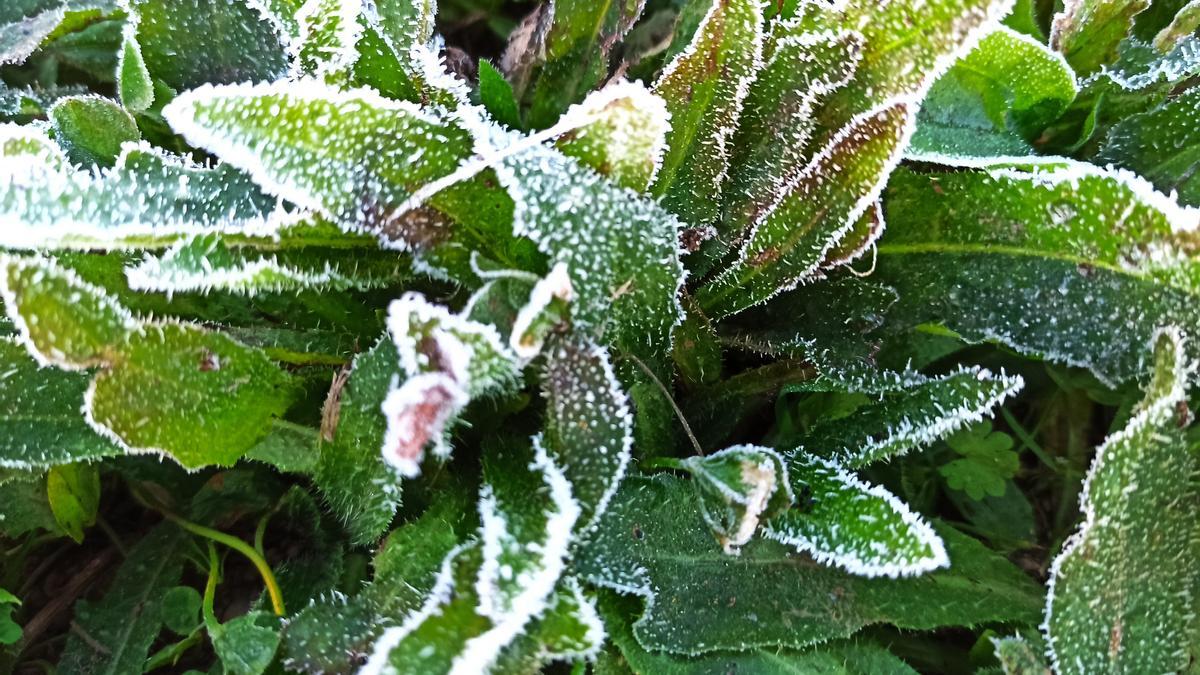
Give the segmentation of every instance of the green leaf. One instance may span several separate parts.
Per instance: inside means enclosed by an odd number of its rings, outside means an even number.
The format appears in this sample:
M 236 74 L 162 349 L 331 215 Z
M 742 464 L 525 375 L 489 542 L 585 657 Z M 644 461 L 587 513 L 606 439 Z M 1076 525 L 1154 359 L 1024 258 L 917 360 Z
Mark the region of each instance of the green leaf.
M 1040 42 L 1002 27 L 982 39 L 976 47 L 939 78 L 930 90 L 918 116 L 918 126 L 906 157 L 921 161 L 937 161 L 941 155 L 960 157 L 1020 157 L 1035 154 L 1031 143 L 1051 123 L 1061 116 L 1075 98 L 1078 89 L 1074 73 L 1059 54 L 1049 50 Z
M 734 237 L 758 220 L 760 215 L 770 209 L 790 180 L 808 164 L 811 149 L 807 146 L 819 120 L 813 114 L 825 95 L 846 84 L 852 76 L 861 56 L 863 35 L 851 30 L 808 32 L 787 24 L 774 24 L 765 49 L 765 63 L 750 87 L 733 141 L 729 185 L 725 195 L 724 218 L 715 225 L 720 235 Z M 730 244 L 723 242 L 719 252 L 729 251 Z
M 162 113 L 175 132 L 249 173 L 270 192 L 297 205 L 326 215 L 347 230 L 371 232 L 397 248 L 408 248 L 421 237 L 406 236 L 402 206 L 416 187 L 450 173 L 471 148 L 467 136 L 434 112 L 403 101 L 388 100 L 369 89 L 342 91 L 312 82 L 281 82 L 255 85 L 204 86 L 179 96 Z M 320 143 L 313 143 L 313 133 L 319 133 Z
M 1055 671 L 1064 674 L 1139 670 L 1174 673 L 1187 667 L 1192 613 L 1195 487 L 1189 479 L 1198 466 L 1184 432 L 1192 417 L 1185 411 L 1195 369 L 1178 328 L 1156 331 L 1153 341 L 1153 372 L 1144 397 L 1122 429 L 1110 435 L 1099 448 L 1085 481 L 1080 503 L 1085 520 L 1052 563 L 1044 629 L 1049 640 Z
M 0 414 L 0 466 L 17 469 L 43 469 L 58 465 L 86 461 L 123 454 L 122 448 L 88 426 L 78 408 L 91 379 L 86 374 L 41 368 L 22 346 L 12 339 L 0 340 Z
M 1004 638 L 992 638 L 996 656 L 1000 663 L 1004 675 L 1044 675 L 1050 671 L 1045 662 L 1045 657 L 1029 643 L 1019 636 Z
M 753 226 L 741 248 L 736 261 L 698 291 L 696 299 L 707 315 L 715 319 L 730 315 L 767 300 L 780 292 L 793 288 L 817 274 L 827 251 L 839 242 L 876 198 L 911 133 L 912 101 L 894 101 L 854 119 L 836 135 L 783 190 L 778 200 Z
M 19 598 L 0 587 L 0 645 L 13 645 L 21 639 L 22 629 L 12 618 L 12 613 L 21 603 Z
M 866 577 L 896 577 L 920 575 L 950 565 L 944 544 L 929 524 L 884 488 L 867 484 L 835 462 L 796 454 L 787 458 L 792 492 L 807 495 L 808 504 L 768 520 L 764 535 L 809 554 L 818 562 L 835 565 L 853 574 Z
M 107 167 L 113 166 L 122 151 L 122 144 L 126 142 L 137 142 L 142 137 L 132 117 L 116 103 L 98 96 L 82 96 L 60 98 L 48 111 L 55 133 L 56 140 L 63 146 L 69 159 L 78 164 L 94 164 Z
M 474 132 L 481 157 L 443 183 L 430 186 L 430 195 L 491 167 L 514 201 L 512 234 L 530 238 L 550 259 L 551 265 L 565 264 L 575 296 L 571 306 L 572 322 L 581 330 L 597 332 L 605 326 L 606 342 L 644 357 L 669 352 L 671 331 L 683 315 L 676 297 L 684 276 L 677 243 L 680 222 L 655 202 L 613 184 L 600 175 L 538 141 L 582 128 L 607 112 L 603 107 L 591 105 L 612 94 L 604 89 L 591 101 L 573 107 L 555 127 L 531 138 L 508 132 L 481 116 L 477 109 L 460 109 L 462 123 Z M 643 88 L 622 86 L 621 93 L 648 95 Z
M 518 129 L 523 128 L 520 110 L 512 86 L 498 69 L 489 60 L 481 59 L 478 64 L 479 70 L 479 95 L 481 103 L 495 119 L 511 128 Z
M 44 531 L 59 536 L 66 534 L 59 527 L 49 504 L 45 482 L 40 475 L 20 473 L 8 477 L 4 482 L 0 482 L 0 533 L 9 538 L 15 539 L 28 532 Z
M 202 598 L 198 591 L 190 586 L 176 586 L 166 591 L 163 596 L 160 610 L 162 623 L 169 630 L 179 635 L 185 636 L 191 633 L 201 622 L 201 610 Z
M 51 468 L 47 474 L 47 492 L 50 506 L 56 521 L 66 534 L 78 543 L 83 541 L 85 528 L 92 526 L 96 520 L 101 490 L 99 471 L 95 465 L 83 464 L 64 464 Z
M 1069 0 L 1055 16 L 1051 25 L 1050 46 L 1061 53 L 1076 72 L 1082 75 L 1089 75 L 1116 60 L 1119 43 L 1131 33 L 1134 16 L 1146 9 L 1150 4 L 1149 0 Z
M 357 252 L 333 249 L 316 250 L 309 248 L 264 255 L 231 248 L 217 235 L 209 235 L 181 241 L 158 257 L 147 257 L 139 265 L 125 270 L 130 287 L 137 290 L 176 292 L 196 292 L 227 291 L 249 295 L 307 289 L 365 289 L 389 286 L 406 280 L 410 277 L 408 261 L 391 251 L 366 250 Z
M 664 99 L 672 121 L 667 137 L 667 150 L 651 192 L 662 199 L 663 205 L 691 225 L 704 225 L 716 220 L 719 214 L 722 184 L 728 169 L 729 151 L 744 99 L 762 63 L 762 6 L 755 0 L 710 0 L 710 8 L 698 27 L 689 45 L 666 66 L 654 86 L 654 92 Z
M 1194 244 L 1186 234 L 1200 218 L 1196 210 L 1182 208 L 1128 172 L 1108 171 L 1081 164 L 1068 164 L 1062 168 L 1036 172 L 1006 171 L 920 174 L 902 169 L 893 176 L 886 199 L 888 236 L 878 247 L 878 265 L 872 279 L 894 287 L 900 299 L 887 313 L 893 331 L 924 323 L 939 323 L 970 341 L 990 340 L 1057 362 L 1086 367 L 1108 383 L 1126 381 L 1143 372 L 1144 346 L 1156 327 L 1167 323 L 1200 324 Z
M 275 204 L 246 177 L 225 164 L 210 169 L 144 144 L 125 146 L 114 168 L 96 173 L 72 166 L 45 134 L 32 127 L 0 124 L 0 213 L 8 224 L 0 237 L 0 244 L 12 249 L 76 248 L 81 249 L 107 249 L 116 247 L 169 245 L 184 235 L 197 233 L 276 234 L 283 223 L 267 219 Z
M 1162 103 L 1149 111 L 1128 117 L 1111 128 L 1096 158 L 1097 162 L 1112 164 L 1131 170 L 1153 183 L 1156 189 L 1166 194 L 1176 193 L 1179 203 L 1200 207 L 1200 180 L 1197 173 L 1200 159 L 1200 91 L 1192 90 Z
M 779 515 L 791 507 L 795 499 L 785 463 L 776 452 L 768 448 L 750 445 L 737 445 L 706 456 L 698 455 L 684 459 L 680 467 L 689 473 L 706 522 L 726 552 L 735 556 L 739 547 L 746 544 L 756 532 L 760 521 Z
M 320 453 L 313 479 L 333 513 L 338 516 L 356 544 L 371 544 L 384 533 L 391 522 L 400 503 L 400 479 L 381 456 L 387 422 L 380 409 L 400 368 L 399 357 L 393 344 L 385 339 L 355 359 L 351 372 L 336 374 L 325 408 L 326 427 L 320 437 Z
M 387 627 L 398 625 L 407 616 L 421 608 L 425 596 L 432 590 L 441 562 L 458 543 L 456 530 L 469 502 L 448 491 L 420 518 L 393 531 L 380 548 L 374 560 L 375 574 L 373 580 L 350 598 L 337 595 L 321 598 L 289 620 L 284 636 L 284 649 L 289 667 L 311 672 L 350 672 L 370 653 L 372 644 Z
M 1186 38 L 1195 33 L 1200 26 L 1200 2 L 1193 0 L 1182 7 L 1167 26 L 1163 27 L 1153 40 L 1154 47 L 1162 53 L 1170 52 L 1177 45 Z
M 70 633 L 58 666 L 61 673 L 85 673 L 101 675 L 122 675 L 141 672 L 150 650 L 162 627 L 162 615 L 159 604 L 167 591 L 178 583 L 183 565 L 186 536 L 175 525 L 163 524 L 155 528 L 133 547 L 117 571 L 116 576 L 105 595 L 99 601 L 81 600 L 76 604 L 74 620 L 80 630 Z
M 1012 450 L 1014 440 L 1005 433 L 991 430 L 991 423 L 985 421 L 962 430 L 946 439 L 946 444 L 962 457 L 939 467 L 939 471 L 946 479 L 951 488 L 964 491 L 974 500 L 981 500 L 987 495 L 1000 498 L 1006 492 L 1008 480 L 1015 476 L 1020 464 L 1018 454 Z
M 145 112 L 155 101 L 155 86 L 144 59 L 140 45 L 137 40 L 136 25 L 131 21 L 126 21 L 119 53 L 116 78 L 118 95 L 123 106 L 132 113 Z
M 776 648 L 759 648 L 741 651 L 714 652 L 692 656 L 649 651 L 638 642 L 626 614 L 633 602 L 623 601 L 610 592 L 601 597 L 600 608 L 614 645 L 634 672 L 661 675 L 706 675 L 716 673 L 754 673 L 764 675 L 795 675 L 801 673 L 817 673 L 833 675 L 915 675 L 916 671 L 883 648 L 868 642 L 835 642 L 802 651 Z
M 177 91 L 187 90 L 201 85 L 273 80 L 287 74 L 287 58 L 282 27 L 277 18 L 254 7 L 245 0 L 127 0 L 131 35 L 135 35 L 145 67 L 151 76 Z
M 112 0 L 14 0 L 0 9 L 0 64 L 21 64 L 50 36 L 55 33 L 68 17 L 113 10 L 114 6 Z
M 381 673 L 396 667 L 431 672 L 458 670 L 466 673 L 487 672 L 525 627 L 548 608 L 565 566 L 573 528 L 581 513 L 567 479 L 535 438 L 532 454 L 520 446 L 489 456 L 484 468 L 488 479 L 480 495 L 480 545 L 459 546 L 446 557 L 438 579 L 421 609 L 408 617 L 402 625 L 385 631 L 376 643 L 372 657 L 363 668 L 363 673 Z
M 246 347 L 222 334 L 209 332 L 194 325 L 138 320 L 103 291 L 44 259 L 4 259 L 0 281 L 10 318 L 17 324 L 28 351 L 43 363 L 69 369 L 102 366 L 83 398 L 84 415 L 89 424 L 127 449 L 168 454 L 187 468 L 232 463 L 265 434 L 271 419 L 286 410 L 293 394 L 291 379 L 258 350 Z
M 271 665 L 280 641 L 280 633 L 278 628 L 266 624 L 277 624 L 278 620 L 264 612 L 252 611 L 222 624 L 208 626 L 208 630 L 214 649 L 226 673 L 233 675 L 261 675 Z
M 298 26 L 298 38 L 293 46 L 295 52 L 293 69 L 296 75 L 314 77 L 332 85 L 343 85 L 349 81 L 354 66 L 359 57 L 358 44 L 362 31 L 360 16 L 363 10 L 361 1 L 335 0 L 308 0 L 294 16 Z
M 583 338 L 565 336 L 553 340 L 547 351 L 543 379 L 543 394 L 547 402 L 546 430 L 541 442 L 547 452 L 562 469 L 582 510 L 580 520 L 583 530 L 591 526 L 603 513 L 625 474 L 633 444 L 632 421 L 627 398 L 615 376 L 606 350 Z
M 943 376 L 929 377 L 913 374 L 888 377 L 881 373 L 850 385 L 834 383 L 830 386 L 819 381 L 804 388 L 817 390 L 849 391 L 879 389 L 880 400 L 860 407 L 847 416 L 818 422 L 809 432 L 797 438 L 782 438 L 777 443 L 800 446 L 805 452 L 830 458 L 850 468 L 861 468 L 871 463 L 904 454 L 913 449 L 925 446 L 979 420 L 997 405 L 1020 390 L 1025 382 L 1020 376 L 997 375 L 985 369 L 966 368 Z
M 736 558 L 725 554 L 711 536 L 686 481 L 664 478 L 653 480 L 628 478 L 603 518 L 581 546 L 573 567 L 587 582 L 654 599 L 634 628 L 638 641 L 647 649 L 693 654 L 717 650 L 776 646 L 801 647 L 851 635 L 867 624 L 890 623 L 902 628 L 923 629 L 952 625 L 975 625 L 985 621 L 1036 623 L 1042 602 L 1042 590 L 1019 570 L 973 540 L 942 526 L 936 533 L 945 542 L 951 565 L 949 569 L 902 580 L 858 577 L 789 552 L 783 544 L 761 539 L 751 541 Z
M 661 175 L 661 167 L 671 125 L 668 108 L 663 99 L 649 91 L 641 83 L 617 82 L 592 93 L 580 104 L 569 111 L 565 120 L 577 120 L 580 125 L 557 138 L 556 146 L 563 154 L 576 159 L 618 185 L 639 192 L 645 191 L 657 174 Z

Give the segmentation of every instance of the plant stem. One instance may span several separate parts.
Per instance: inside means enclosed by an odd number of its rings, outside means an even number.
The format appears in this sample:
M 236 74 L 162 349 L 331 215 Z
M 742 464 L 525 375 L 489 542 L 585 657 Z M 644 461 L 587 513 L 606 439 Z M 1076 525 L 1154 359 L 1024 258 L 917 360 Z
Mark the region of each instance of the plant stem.
M 628 359 L 637 365 L 657 386 L 672 408 L 698 455 L 704 456 L 704 452 L 685 417 L 670 392 L 662 382 L 647 365 L 634 355 L 626 353 L 618 356 L 617 359 Z

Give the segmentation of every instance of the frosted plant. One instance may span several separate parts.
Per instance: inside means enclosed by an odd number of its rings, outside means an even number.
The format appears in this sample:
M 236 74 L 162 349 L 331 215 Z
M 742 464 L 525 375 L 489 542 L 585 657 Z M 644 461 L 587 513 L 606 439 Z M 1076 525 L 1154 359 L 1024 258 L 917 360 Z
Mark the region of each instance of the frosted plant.
M 1175 672 L 1196 661 L 1194 434 L 1189 391 L 1200 352 L 1200 13 L 1195 2 L 1068 0 L 1061 8 L 1012 0 L 715 0 L 513 3 L 417 0 L 19 0 L 0 7 L 0 580 L 29 579 L 0 589 L 0 670 L 133 673 L 185 667 L 234 673 L 933 672 L 961 663 L 1010 673 Z M 72 580 L 62 598 L 40 594 L 47 572 Z M 59 535 L 88 546 L 61 553 Z

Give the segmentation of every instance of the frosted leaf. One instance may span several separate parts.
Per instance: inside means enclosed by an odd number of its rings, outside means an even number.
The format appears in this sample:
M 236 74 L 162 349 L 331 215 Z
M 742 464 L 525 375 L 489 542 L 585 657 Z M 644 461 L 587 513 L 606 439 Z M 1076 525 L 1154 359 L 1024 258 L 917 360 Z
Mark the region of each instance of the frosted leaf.
M 849 81 L 860 59 L 863 39 L 857 32 L 843 30 L 804 32 L 784 30 L 785 24 L 776 24 L 776 33 L 768 40 L 765 64 L 750 90 L 732 147 L 733 158 L 723 220 L 716 226 L 734 238 L 771 206 L 788 183 L 808 162 L 808 145 L 817 123 L 815 110 L 823 98 Z M 731 241 L 721 248 L 727 251 Z
M 820 276 L 839 267 L 853 263 L 863 256 L 868 251 L 872 251 L 874 245 L 883 234 L 886 228 L 881 200 L 877 200 L 860 216 L 837 244 L 826 251 L 820 266 Z
M 232 464 L 267 432 L 271 419 L 285 411 L 293 395 L 291 379 L 260 351 L 241 344 L 220 333 L 209 332 L 192 324 L 137 319 L 102 290 L 45 260 L 33 258 L 7 258 L 0 262 L 0 289 L 6 309 L 28 351 L 41 363 L 66 369 L 101 368 L 81 400 L 84 417 L 95 430 L 129 452 L 167 454 L 186 468 Z
M 437 11 L 437 0 L 371 0 L 368 6 L 374 10 L 368 13 L 385 40 L 397 54 L 407 54 L 412 47 L 426 44 L 433 38 Z
M 994 648 L 995 655 L 1000 664 L 1003 675 L 1046 675 L 1050 671 L 1041 652 L 1020 636 L 1002 638 L 991 638 Z
M 6 469 L 39 470 L 62 464 L 91 461 L 101 458 L 123 454 L 125 450 L 88 427 L 78 408 L 90 379 L 86 374 L 65 372 L 40 366 L 16 339 L 2 339 L 0 343 L 0 466 Z
M 0 11 L 0 64 L 22 64 L 40 45 L 45 37 L 54 31 L 66 16 L 66 2 L 60 2 L 26 15 L 22 5 L 14 4 L 11 9 L 7 7 Z
M 611 325 L 612 341 L 625 350 L 644 353 L 666 353 L 672 329 L 683 318 L 677 295 L 684 277 L 677 241 L 681 223 L 655 202 L 614 184 L 559 152 L 538 142 L 542 137 L 555 137 L 590 123 L 586 107 L 573 107 L 555 127 L 530 138 L 508 132 L 481 118 L 478 110 L 460 107 L 460 119 L 475 137 L 475 148 L 481 158 L 472 162 L 470 175 L 491 166 L 514 202 L 513 234 L 532 239 L 554 264 L 565 263 L 577 297 L 572 306 L 572 320 L 578 328 L 595 331 Z
M 925 521 L 884 488 L 864 483 L 835 462 L 795 454 L 786 458 L 793 491 L 807 496 L 808 504 L 771 519 L 766 524 L 764 535 L 808 553 L 819 562 L 835 565 L 857 575 L 894 577 L 918 575 L 949 565 L 949 559 L 941 539 Z
M 1165 53 L 1169 52 L 1184 39 L 1194 34 L 1200 26 L 1200 0 L 1191 0 L 1178 11 L 1169 24 L 1163 28 L 1153 39 L 1153 46 L 1159 51 Z
M 84 282 L 73 273 L 62 269 L 43 259 L 4 258 L 0 263 L 0 293 L 3 297 L 5 309 L 31 355 L 42 365 L 78 370 L 109 364 L 115 355 L 113 347 L 124 342 L 140 324 L 134 316 L 101 289 Z
M 740 547 L 748 543 L 759 527 L 760 521 L 779 515 L 791 507 L 795 499 L 785 463 L 775 451 L 764 447 L 749 445 L 736 445 L 706 456 L 692 456 L 682 461 L 681 468 L 689 472 L 704 518 L 727 554 L 736 555 Z
M 1090 75 L 1116 59 L 1119 43 L 1131 32 L 1134 16 L 1150 6 L 1149 0 L 1066 0 L 1062 8 L 1054 17 L 1051 24 L 1050 46 L 1063 54 L 1076 72 L 1082 75 Z
M 742 246 L 737 261 L 696 293 L 697 301 L 710 317 L 717 318 L 730 315 L 766 300 L 801 283 L 818 269 L 826 253 L 846 235 L 879 194 L 892 168 L 897 162 L 911 132 L 913 108 L 912 101 L 895 101 L 855 119 L 833 139 L 785 189 L 778 200 L 755 224 Z
M 889 233 L 877 247 L 878 262 L 872 279 L 896 288 L 900 301 L 888 312 L 891 329 L 936 321 L 970 341 L 993 340 L 1048 359 L 1089 368 L 1104 381 L 1125 381 L 1143 372 L 1144 346 L 1156 327 L 1169 323 L 1196 325 L 1200 267 L 1195 263 L 1196 231 L 1200 210 L 1184 208 L 1127 171 L 1107 171 L 1086 164 L 1066 163 L 1063 167 L 1029 172 L 1011 170 L 918 174 L 903 169 L 892 176 L 885 202 Z
M 519 382 L 520 360 L 504 343 L 495 327 L 475 322 L 428 302 L 420 294 L 410 293 L 389 305 L 388 330 L 398 350 L 401 366 L 408 377 L 388 394 L 382 405 L 388 425 L 382 448 L 384 458 L 406 477 L 416 476 L 427 445 L 432 444 L 435 455 L 444 458 L 449 455 L 448 435 L 449 425 L 463 407 L 473 398 L 503 393 Z
M 114 167 L 97 173 L 71 167 L 62 155 L 49 149 L 48 141 L 35 139 L 36 132 L 18 131 L 11 125 L 0 126 L 0 216 L 7 224 L 0 236 L 0 244 L 11 249 L 79 248 L 127 248 L 168 245 L 187 235 L 214 233 L 273 235 L 279 223 L 271 216 L 276 202 L 262 194 L 248 178 L 228 165 L 205 168 L 145 144 L 126 144 Z
M 288 37 L 281 22 L 256 0 L 117 0 L 131 18 L 124 45 L 136 44 L 145 69 L 154 78 L 176 91 L 183 91 L 200 85 L 273 80 L 286 75 L 288 68 L 287 50 Z
M 347 82 L 351 75 L 351 70 L 358 58 L 358 44 L 362 29 L 359 18 L 363 10 L 362 0 L 307 0 L 296 14 L 299 33 L 293 63 L 294 75 L 310 75 L 335 85 Z
M 704 225 L 716 220 L 719 214 L 721 190 L 727 171 L 733 134 L 736 129 L 743 102 L 762 63 L 762 6 L 758 0 L 714 0 L 697 29 L 691 43 L 666 66 L 654 86 L 654 92 L 665 99 L 673 125 L 667 136 L 667 151 L 651 193 L 663 197 L 663 205 L 689 224 Z
M 125 20 L 122 30 L 122 42 L 119 48 L 116 77 L 118 94 L 123 106 L 132 112 L 141 112 L 149 109 L 155 98 L 153 79 L 148 69 L 137 37 L 138 15 L 132 12 Z
M 640 192 L 645 191 L 660 170 L 670 128 L 671 114 L 662 98 L 646 89 L 640 82 L 621 81 L 591 93 L 583 102 L 572 107 L 566 114 L 567 119 L 587 119 L 587 123 L 566 132 L 555 141 L 560 151 L 603 174 L 616 184 Z
M 424 606 L 399 625 L 384 632 L 361 673 L 393 673 L 398 669 L 471 675 L 488 672 L 509 645 L 516 641 L 529 624 L 549 609 L 554 592 L 564 571 L 573 527 L 580 514 L 566 477 L 534 440 L 532 462 L 527 449 L 513 457 L 501 457 L 487 470 L 489 481 L 480 492 L 480 545 L 452 552 Z
M 551 662 L 568 662 L 580 659 L 592 659 L 598 654 L 606 639 L 606 632 L 593 599 L 585 594 L 578 579 L 570 576 L 564 577 L 545 612 L 528 633 L 538 644 L 535 660 L 540 664 Z
M 964 368 L 950 374 L 933 377 L 912 374 L 887 388 L 878 401 L 866 404 L 844 417 L 819 423 L 796 441 L 808 453 L 830 458 L 852 470 L 871 463 L 904 454 L 913 449 L 926 446 L 980 420 L 996 406 L 1019 391 L 1025 383 L 1018 375 L 995 374 L 982 368 Z M 833 386 L 831 390 L 843 390 L 842 386 Z
M 219 237 L 208 235 L 181 242 L 157 257 L 147 256 L 137 265 L 126 269 L 126 276 L 131 289 L 167 292 L 207 292 L 220 290 L 252 295 L 262 292 L 277 292 L 300 289 L 364 289 L 386 286 L 407 279 L 409 270 L 404 259 L 390 252 L 365 252 L 354 255 L 340 250 L 337 256 L 329 256 L 328 251 L 292 250 L 271 255 L 251 254 L 228 248 Z
M 551 332 L 566 322 L 568 315 L 568 307 L 575 294 L 565 265 L 558 263 L 546 277 L 537 281 L 530 292 L 528 302 L 519 310 L 514 319 L 510 333 L 509 346 L 516 355 L 525 360 L 530 360 L 539 354 Z
M 1200 207 L 1200 181 L 1196 169 L 1200 162 L 1200 91 L 1190 90 L 1176 97 L 1172 97 L 1148 111 L 1126 117 L 1110 128 L 1095 158 L 1098 163 L 1110 163 L 1135 172 L 1149 181 L 1159 190 L 1165 193 L 1173 192 L 1180 203 Z
M 181 95 L 162 111 L 172 127 L 190 141 L 249 173 L 264 189 L 297 205 L 327 215 L 348 230 L 374 232 L 388 245 L 404 249 L 427 238 L 420 230 L 427 222 L 410 222 L 406 208 L 400 209 L 415 187 L 449 174 L 469 152 L 469 139 L 439 115 L 408 102 L 389 100 L 368 89 L 344 91 L 313 82 L 280 82 L 260 85 L 204 86 Z
M 1177 42 L 1169 52 L 1162 55 L 1147 45 L 1135 40 L 1122 42 L 1122 58 L 1102 71 L 1099 75 L 1090 80 L 1089 84 L 1100 86 L 1110 82 L 1125 91 L 1146 90 L 1156 86 L 1176 84 L 1200 71 L 1200 38 L 1189 36 Z
M 547 405 L 545 434 L 542 444 L 567 477 L 582 508 L 581 525 L 583 529 L 590 528 L 604 511 L 626 472 L 633 443 L 633 421 L 626 396 L 615 376 L 606 350 L 585 338 L 568 335 L 551 339 L 547 351 L 542 386 Z
M 1142 400 L 1122 429 L 1110 435 L 1097 450 L 1079 499 L 1084 521 L 1051 565 L 1044 631 L 1048 638 L 1055 672 L 1065 675 L 1104 672 L 1179 672 L 1188 665 L 1194 607 L 1192 602 L 1197 494 L 1191 478 L 1198 466 L 1184 431 L 1193 419 L 1186 407 L 1195 367 L 1185 349 L 1182 331 L 1170 328 L 1156 332 L 1153 339 L 1153 373 Z
M 931 0 L 917 4 L 901 2 L 881 4 L 872 0 L 848 0 L 828 5 L 813 3 L 809 6 L 815 24 L 825 28 L 856 31 L 864 37 L 861 58 L 851 80 L 826 98 L 816 115 L 820 123 L 815 137 L 819 147 L 854 117 L 893 98 L 910 97 L 919 101 L 937 78 L 954 64 L 960 56 L 970 51 L 979 39 L 996 28 L 1012 6 L 1011 0 Z

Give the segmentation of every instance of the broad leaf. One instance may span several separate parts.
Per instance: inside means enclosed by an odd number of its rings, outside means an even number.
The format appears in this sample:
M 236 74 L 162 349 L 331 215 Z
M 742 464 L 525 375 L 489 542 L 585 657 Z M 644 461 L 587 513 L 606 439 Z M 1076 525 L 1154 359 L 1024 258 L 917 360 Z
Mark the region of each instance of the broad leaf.
M 893 286 L 900 299 L 887 313 L 895 327 L 938 322 L 970 341 L 992 340 L 1047 359 L 1087 367 L 1106 382 L 1126 381 L 1142 372 L 1146 344 L 1156 327 L 1169 323 L 1200 325 L 1194 243 L 1188 233 L 1200 219 L 1198 211 L 1182 208 L 1130 173 L 1073 164 L 1047 172 L 992 171 L 922 174 L 903 170 L 892 177 L 886 200 L 888 238 L 878 246 L 878 264 L 873 280 Z
M 123 0 L 131 27 L 126 34 L 126 50 L 131 40 L 135 41 L 148 73 L 174 90 L 181 91 L 202 85 L 273 80 L 287 73 L 287 58 L 282 24 L 259 4 L 243 0 Z
M 937 161 L 941 155 L 972 157 L 1017 157 L 1035 154 L 1031 141 L 1063 113 L 1077 94 L 1076 76 L 1060 55 L 1047 49 L 1042 43 L 1007 29 L 1001 29 L 983 38 L 975 48 L 938 79 L 929 92 L 918 117 L 918 127 L 906 156 L 919 161 Z
M 47 473 L 47 490 L 48 500 L 56 521 L 61 529 L 78 544 L 84 540 L 84 529 L 95 524 L 101 491 L 99 471 L 95 465 L 83 464 L 65 464 L 53 467 Z
M 136 142 L 142 138 L 133 118 L 116 103 L 98 96 L 62 97 L 48 111 L 58 143 L 63 146 L 68 157 L 76 164 L 89 165 L 112 166 L 121 154 L 123 144 Z
M 1124 671 L 1175 672 L 1187 666 L 1193 593 L 1196 491 L 1190 479 L 1198 464 L 1183 431 L 1192 418 L 1186 409 L 1194 368 L 1177 328 L 1155 333 L 1153 372 L 1144 397 L 1122 429 L 1109 436 L 1097 451 L 1080 499 L 1085 520 L 1052 563 L 1045 624 L 1056 672 L 1064 674 Z
M 583 544 L 574 567 L 585 580 L 626 593 L 636 593 L 651 600 L 646 613 L 633 627 L 639 642 L 648 649 L 693 654 L 717 650 L 775 646 L 801 647 L 851 635 L 867 624 L 890 623 L 903 628 L 925 629 L 950 625 L 974 625 L 984 621 L 1036 622 L 1043 593 L 1024 573 L 969 538 L 943 527 L 937 533 L 946 545 L 951 568 L 909 579 L 861 578 L 789 552 L 783 544 L 759 538 L 743 548 L 740 557 L 727 556 L 715 542 L 685 481 L 663 478 L 654 480 L 628 479 L 601 520 Z
M 756 532 L 760 521 L 779 515 L 792 506 L 795 499 L 792 485 L 784 460 L 770 448 L 740 444 L 706 456 L 696 455 L 683 460 L 680 467 L 689 473 L 706 522 L 726 552 L 736 555 L 739 547 L 746 544 Z
M 436 114 L 407 102 L 388 100 L 369 89 L 342 91 L 312 82 L 282 83 L 200 87 L 177 98 L 162 112 L 173 128 L 184 137 L 252 175 L 268 191 L 302 207 L 323 213 L 349 230 L 370 232 L 398 248 L 408 248 L 429 237 L 420 233 L 420 218 L 410 222 L 403 211 L 396 211 L 417 186 L 450 173 L 471 147 L 465 135 Z
M 9 316 L 17 325 L 26 348 L 43 363 L 67 369 L 103 367 L 81 399 L 86 420 L 96 429 L 130 451 L 167 454 L 189 468 L 234 462 L 266 432 L 271 419 L 285 411 L 293 394 L 291 379 L 258 350 L 243 345 L 222 334 L 210 332 L 191 324 L 147 321 L 136 318 L 98 288 L 43 259 L 5 259 L 0 284 Z

